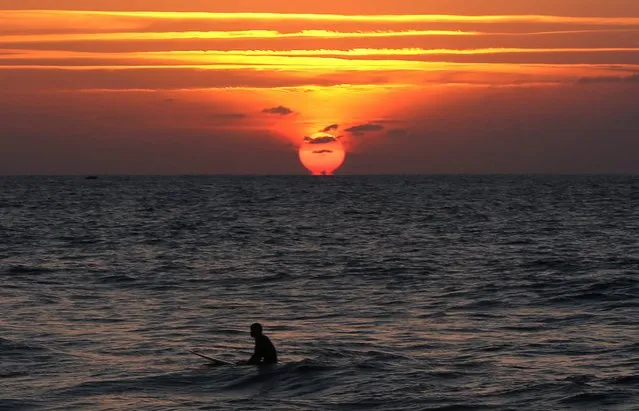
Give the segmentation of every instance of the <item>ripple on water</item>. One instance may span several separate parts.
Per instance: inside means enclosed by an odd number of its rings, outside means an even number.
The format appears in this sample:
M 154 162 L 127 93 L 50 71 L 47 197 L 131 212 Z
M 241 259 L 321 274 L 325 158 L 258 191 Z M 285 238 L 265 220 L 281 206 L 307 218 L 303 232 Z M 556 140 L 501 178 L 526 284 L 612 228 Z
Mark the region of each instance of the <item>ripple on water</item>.
M 49 268 L 41 266 L 18 265 L 14 265 L 7 268 L 4 272 L 9 275 L 28 275 L 29 277 L 39 275 L 56 272 L 56 269 Z

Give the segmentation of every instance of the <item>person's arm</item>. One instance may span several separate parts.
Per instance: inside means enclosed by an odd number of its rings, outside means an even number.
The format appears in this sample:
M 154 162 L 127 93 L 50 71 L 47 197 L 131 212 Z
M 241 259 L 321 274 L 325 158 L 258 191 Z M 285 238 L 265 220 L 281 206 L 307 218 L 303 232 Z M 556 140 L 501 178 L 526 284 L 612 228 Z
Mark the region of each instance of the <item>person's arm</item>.
M 251 365 L 255 365 L 260 363 L 264 355 L 262 347 L 258 339 L 255 344 L 255 350 L 253 355 L 247 362 L 247 364 Z

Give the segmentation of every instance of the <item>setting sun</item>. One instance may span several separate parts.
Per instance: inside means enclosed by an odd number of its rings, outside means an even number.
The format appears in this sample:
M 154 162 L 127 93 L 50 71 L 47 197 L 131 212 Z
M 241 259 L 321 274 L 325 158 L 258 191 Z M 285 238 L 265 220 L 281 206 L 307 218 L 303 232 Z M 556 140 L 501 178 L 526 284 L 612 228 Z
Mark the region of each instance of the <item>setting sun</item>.
M 299 156 L 300 160 L 304 166 L 315 175 L 330 175 L 340 167 L 344 163 L 346 154 L 342 143 L 334 136 L 328 133 L 320 132 L 305 138 L 303 143 L 299 150 Z

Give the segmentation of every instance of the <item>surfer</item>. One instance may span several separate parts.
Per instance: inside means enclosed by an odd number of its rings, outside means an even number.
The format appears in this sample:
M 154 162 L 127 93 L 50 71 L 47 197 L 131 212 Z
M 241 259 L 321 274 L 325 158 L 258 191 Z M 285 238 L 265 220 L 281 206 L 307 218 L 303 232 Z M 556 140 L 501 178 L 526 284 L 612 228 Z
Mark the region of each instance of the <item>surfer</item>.
M 255 350 L 253 356 L 245 363 L 250 365 L 267 364 L 277 364 L 277 352 L 272 342 L 267 336 L 263 334 L 263 329 L 261 323 L 253 323 L 250 328 L 251 335 L 255 340 Z
M 275 347 L 267 336 L 263 334 L 263 330 L 262 325 L 258 323 L 253 323 L 250 328 L 250 334 L 255 340 L 255 350 L 253 356 L 247 361 L 241 361 L 236 363 L 236 365 L 260 365 L 277 364 L 277 353 Z M 208 356 L 193 350 L 189 350 L 191 353 L 208 360 L 214 365 L 233 365 L 233 363 Z

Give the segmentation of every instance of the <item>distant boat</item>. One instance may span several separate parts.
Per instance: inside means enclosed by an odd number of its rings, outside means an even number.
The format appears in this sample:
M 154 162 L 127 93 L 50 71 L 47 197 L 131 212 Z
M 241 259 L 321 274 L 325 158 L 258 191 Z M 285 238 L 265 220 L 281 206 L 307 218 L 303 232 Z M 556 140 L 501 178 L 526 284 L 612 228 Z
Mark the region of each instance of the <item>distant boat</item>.
M 98 178 L 98 176 L 86 176 L 85 179 L 88 180 L 97 180 Z

